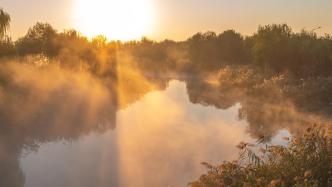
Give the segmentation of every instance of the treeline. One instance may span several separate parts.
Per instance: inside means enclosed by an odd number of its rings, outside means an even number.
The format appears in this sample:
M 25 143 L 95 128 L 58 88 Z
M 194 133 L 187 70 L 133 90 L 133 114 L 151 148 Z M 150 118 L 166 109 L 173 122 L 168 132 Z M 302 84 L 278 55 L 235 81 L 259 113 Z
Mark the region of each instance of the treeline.
M 118 51 L 125 53 L 126 56 L 130 56 L 132 59 L 134 64 L 136 64 L 141 71 L 146 74 L 163 74 L 167 72 L 174 71 L 180 68 L 176 68 L 179 64 L 178 62 L 182 59 L 187 57 L 177 55 L 177 53 L 182 54 L 184 50 L 179 43 L 171 40 L 166 40 L 159 42 L 154 41 L 144 37 L 139 41 L 132 41 L 121 43 L 119 43 Z
M 50 59 L 52 59 L 52 63 L 56 63 L 65 68 L 78 69 L 92 72 L 101 76 L 108 74 L 113 74 L 113 70 L 116 63 L 116 44 L 106 42 L 106 38 L 102 36 L 99 36 L 90 41 L 85 37 L 81 36 L 77 31 L 73 30 L 66 31 L 59 33 L 50 25 L 46 23 L 38 23 L 29 29 L 26 35 L 14 42 L 8 37 L 2 37 L 0 44 L 0 57 L 5 58 L 18 58 L 33 55 L 41 55 Z
M 187 40 L 191 65 L 192 69 L 201 71 L 202 69 L 211 70 L 217 69 L 226 65 L 235 64 L 250 64 L 260 68 L 266 71 L 271 71 L 275 73 L 279 73 L 288 72 L 298 77 L 317 76 L 324 76 L 332 74 L 332 37 L 329 35 L 319 36 L 313 31 L 307 31 L 303 30 L 298 33 L 293 32 L 291 28 L 285 24 L 274 24 L 259 27 L 257 32 L 252 36 L 245 37 L 233 30 L 228 30 L 218 35 L 213 32 L 199 33 L 195 35 Z
M 223 66 L 227 64 L 245 64 L 249 62 L 249 54 L 246 45 L 245 39 L 238 33 L 233 30 L 228 30 L 218 35 L 214 32 L 198 33 L 193 36 L 186 41 L 188 48 L 188 52 L 190 63 L 188 69 L 192 70 L 196 70 L 200 71 L 205 70 L 211 71 L 212 70 L 218 70 Z
M 131 56 L 137 65 L 142 71 L 155 73 L 176 72 L 198 73 L 216 71 L 227 65 L 249 65 L 259 68 L 263 71 L 278 74 L 287 72 L 299 78 L 318 76 L 329 76 L 332 72 L 332 37 L 329 35 L 319 36 L 313 31 L 307 31 L 303 30 L 298 33 L 293 32 L 291 28 L 285 24 L 277 24 L 262 26 L 259 27 L 257 32 L 250 36 L 244 36 L 232 30 L 228 30 L 218 34 L 212 32 L 198 33 L 186 40 L 181 42 L 176 42 L 169 40 L 158 42 L 144 38 L 140 41 L 132 41 L 128 42 L 114 41 L 108 42 L 104 36 L 98 36 L 91 40 L 81 35 L 76 30 L 71 30 L 62 32 L 58 32 L 50 25 L 46 23 L 38 23 L 29 29 L 26 35 L 20 38 L 16 41 L 12 41 L 9 37 L 5 35 L 10 23 L 10 16 L 0 9 L 0 57 L 18 57 L 41 54 L 49 58 L 55 59 L 61 66 L 82 69 L 86 69 L 94 73 L 102 75 L 107 74 L 115 67 L 119 59 L 118 51 L 124 52 Z

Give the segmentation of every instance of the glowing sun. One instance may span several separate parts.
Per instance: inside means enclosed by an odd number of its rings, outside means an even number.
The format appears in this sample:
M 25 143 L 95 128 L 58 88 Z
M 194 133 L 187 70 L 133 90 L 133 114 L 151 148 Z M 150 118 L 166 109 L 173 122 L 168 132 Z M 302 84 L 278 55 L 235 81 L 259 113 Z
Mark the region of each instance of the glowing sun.
M 91 37 L 102 34 L 103 35 L 110 39 L 121 40 L 127 40 L 138 39 L 141 37 L 150 33 L 152 29 L 153 19 L 153 9 L 151 0 L 75 0 L 74 9 L 74 23 L 76 28 L 85 35 L 91 38 Z

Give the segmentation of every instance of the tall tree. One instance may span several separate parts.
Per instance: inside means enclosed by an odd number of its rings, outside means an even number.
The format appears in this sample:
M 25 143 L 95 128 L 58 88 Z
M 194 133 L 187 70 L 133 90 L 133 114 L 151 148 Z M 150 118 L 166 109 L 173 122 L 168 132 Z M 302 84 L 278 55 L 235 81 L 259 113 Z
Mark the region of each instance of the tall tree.
M 1 8 L 0 9 L 0 38 L 1 40 L 4 36 L 10 25 L 10 15 L 7 13 Z

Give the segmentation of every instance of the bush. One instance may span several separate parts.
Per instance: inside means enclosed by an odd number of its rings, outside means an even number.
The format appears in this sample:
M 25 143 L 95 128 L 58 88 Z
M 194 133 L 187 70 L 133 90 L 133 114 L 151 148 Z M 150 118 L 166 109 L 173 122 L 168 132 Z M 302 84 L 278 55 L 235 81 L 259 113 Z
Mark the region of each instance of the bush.
M 332 186 L 332 131 L 328 127 L 315 125 L 306 130 L 303 136 L 292 137 L 291 139 L 285 138 L 288 142 L 287 146 L 280 145 L 276 146 L 267 145 L 263 146 L 258 145 L 256 146 L 246 143 L 241 143 L 237 146 L 241 151 L 240 158 L 232 162 L 225 162 L 216 166 L 211 165 L 207 163 L 202 163 L 207 167 L 208 172 L 200 177 L 198 181 L 190 183 L 191 187 L 238 186 Z

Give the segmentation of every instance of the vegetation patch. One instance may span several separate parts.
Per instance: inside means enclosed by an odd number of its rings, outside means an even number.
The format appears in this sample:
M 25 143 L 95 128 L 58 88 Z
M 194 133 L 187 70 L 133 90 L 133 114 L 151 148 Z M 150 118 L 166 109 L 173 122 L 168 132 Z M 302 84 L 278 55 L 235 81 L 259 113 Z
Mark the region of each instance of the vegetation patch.
M 287 145 L 262 145 L 260 144 L 254 145 L 242 142 L 237 146 L 240 150 L 240 159 L 230 162 L 226 161 L 218 165 L 214 166 L 207 163 L 203 163 L 207 169 L 207 173 L 202 175 L 197 181 L 190 183 L 192 187 L 249 186 L 332 186 L 332 131 L 327 127 L 315 125 L 306 130 L 305 135 L 290 138 L 286 137 Z

